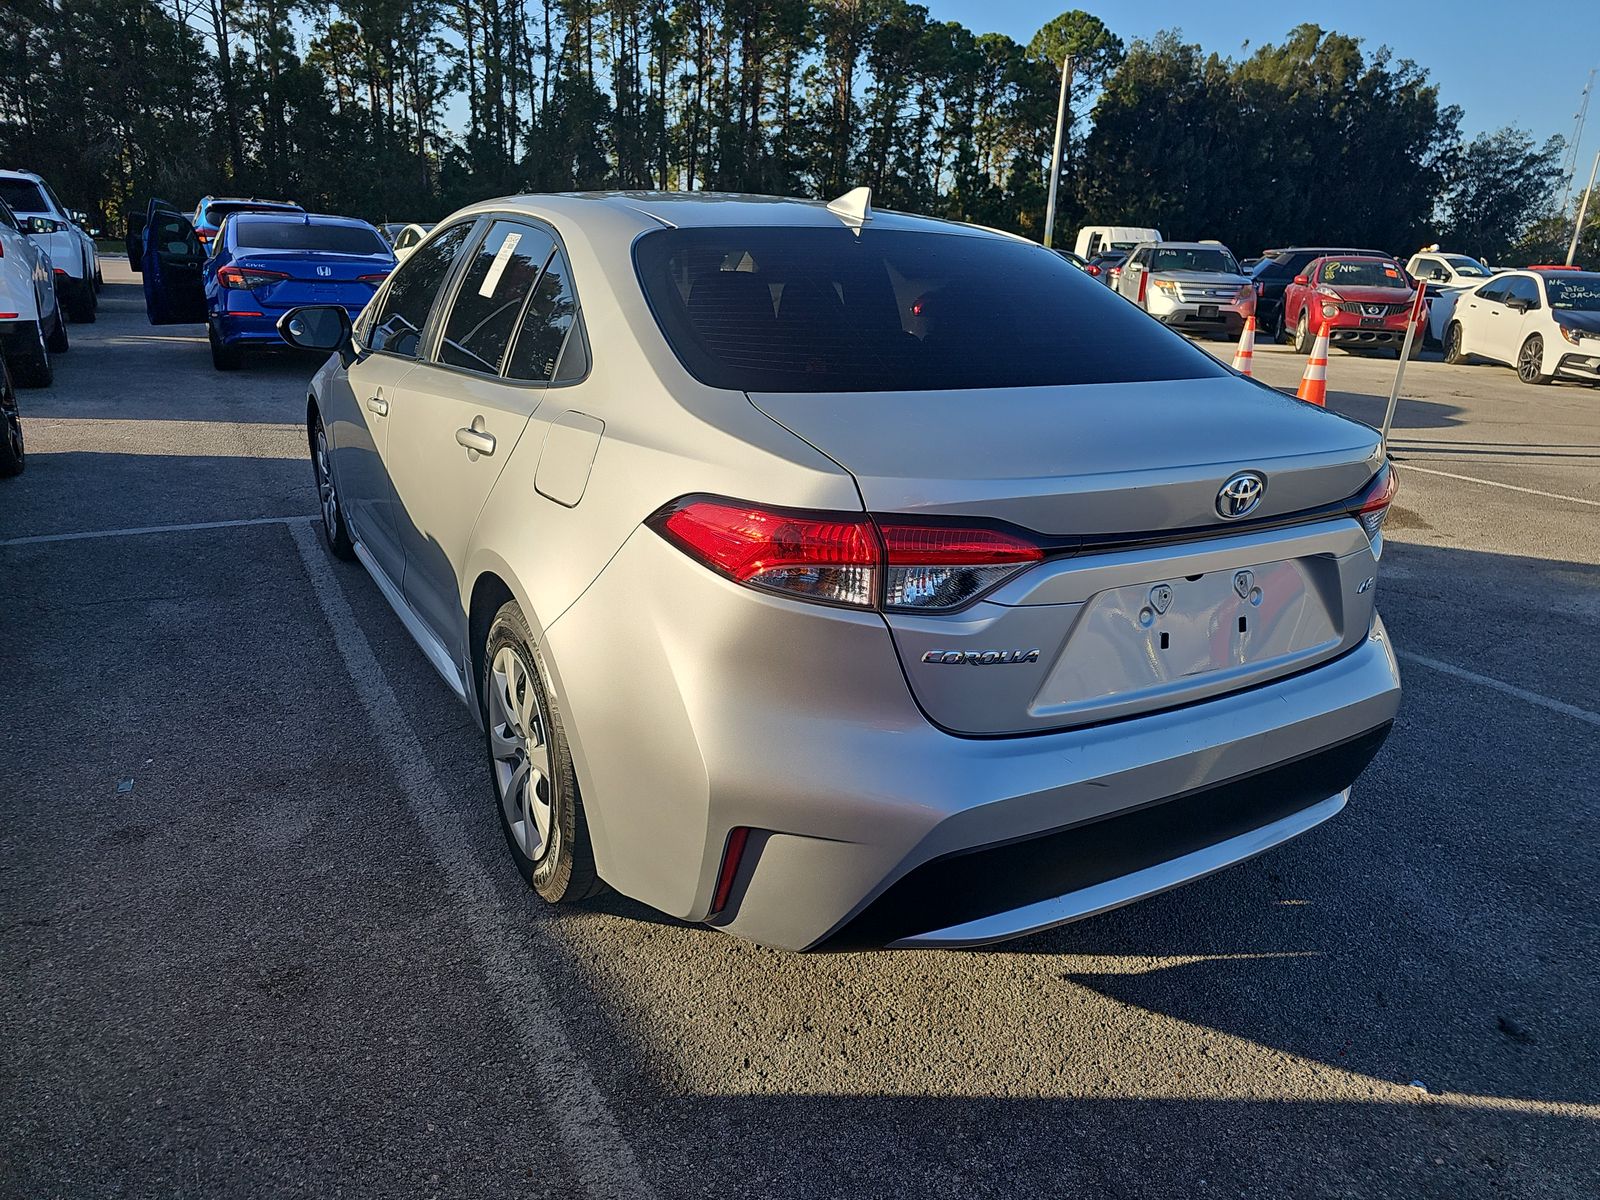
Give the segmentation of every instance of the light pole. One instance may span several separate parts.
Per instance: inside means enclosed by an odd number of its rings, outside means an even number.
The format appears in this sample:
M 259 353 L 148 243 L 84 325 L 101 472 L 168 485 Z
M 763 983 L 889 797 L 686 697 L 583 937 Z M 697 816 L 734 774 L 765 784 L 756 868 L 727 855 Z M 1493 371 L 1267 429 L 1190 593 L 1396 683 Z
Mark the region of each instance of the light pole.
M 1063 58 L 1060 90 L 1045 222 L 1043 244 L 1048 249 L 1052 244 L 1067 110 L 1072 71 L 1072 56 L 1068 55 Z
M 1594 165 L 1591 170 L 1591 175 L 1577 214 L 1573 235 L 1565 261 L 1567 266 L 1572 266 L 1581 234 L 1589 200 L 1593 192 L 1597 172 L 1600 172 L 1600 152 L 1597 152 Z

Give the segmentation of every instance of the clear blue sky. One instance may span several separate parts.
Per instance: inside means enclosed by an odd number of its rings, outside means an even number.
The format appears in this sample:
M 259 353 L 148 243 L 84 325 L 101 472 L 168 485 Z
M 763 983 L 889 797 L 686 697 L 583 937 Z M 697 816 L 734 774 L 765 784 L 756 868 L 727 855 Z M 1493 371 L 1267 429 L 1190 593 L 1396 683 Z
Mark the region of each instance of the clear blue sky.
M 1465 135 L 1510 125 L 1522 126 L 1540 142 L 1554 133 L 1569 138 L 1588 70 L 1600 65 L 1600 0 L 1341 0 L 1324 6 L 1220 0 L 1205 6 L 1189 0 L 987 0 L 922 0 L 935 18 L 960 21 L 976 32 L 1001 32 L 1025 43 L 1043 23 L 1064 11 L 1079 7 L 1098 16 L 1126 43 L 1169 28 L 1180 29 L 1187 40 L 1230 58 L 1245 57 L 1257 44 L 1281 41 L 1289 29 L 1304 20 L 1361 38 L 1369 50 L 1387 43 L 1397 57 L 1415 60 L 1439 84 L 1442 102 L 1462 107 Z M 1582 186 L 1600 141 L 1600 80 L 1598 76 L 1582 140 L 1578 186 Z

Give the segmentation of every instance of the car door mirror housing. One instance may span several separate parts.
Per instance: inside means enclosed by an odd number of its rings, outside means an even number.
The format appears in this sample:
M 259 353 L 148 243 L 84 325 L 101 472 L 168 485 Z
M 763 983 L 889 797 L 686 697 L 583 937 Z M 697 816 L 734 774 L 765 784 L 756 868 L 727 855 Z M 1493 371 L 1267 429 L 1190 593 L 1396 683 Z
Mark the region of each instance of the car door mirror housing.
M 1302 274 L 1298 274 L 1293 277 L 1292 284 L 1298 286 L 1305 286 L 1309 283 L 1307 275 Z
M 33 216 L 26 219 L 26 232 L 35 235 L 42 235 L 55 233 L 60 228 L 66 228 L 62 224 L 48 217 Z
M 353 356 L 352 325 L 348 312 L 343 307 L 335 305 L 314 305 L 294 308 L 280 318 L 277 324 L 278 330 L 288 344 L 301 349 L 323 352 L 338 352 L 347 364 Z

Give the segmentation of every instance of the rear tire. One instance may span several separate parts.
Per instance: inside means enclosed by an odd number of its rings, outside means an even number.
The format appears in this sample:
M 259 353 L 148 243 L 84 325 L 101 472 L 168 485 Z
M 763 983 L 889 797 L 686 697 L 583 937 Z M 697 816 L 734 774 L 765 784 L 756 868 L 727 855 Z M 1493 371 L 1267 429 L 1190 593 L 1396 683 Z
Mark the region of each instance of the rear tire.
M 213 323 L 208 322 L 208 337 L 213 365 L 217 371 L 237 371 L 243 366 L 243 352 L 237 347 L 230 347 L 224 343 L 220 334 Z
M 52 330 L 47 339 L 47 348 L 53 354 L 59 354 L 66 353 L 70 348 L 70 341 L 65 319 L 58 302 Z
M 1463 338 L 1462 329 L 1459 323 L 1452 321 L 1447 328 L 1444 343 L 1444 360 L 1447 364 L 1460 365 L 1464 363 L 1467 357 L 1462 348 Z
M 68 319 L 75 323 L 93 323 L 96 319 L 97 303 L 92 282 L 87 280 L 69 280 L 63 299 Z
M 26 465 L 24 440 L 13 380 L 3 355 L 0 355 L 0 477 L 13 477 L 22 473 Z
M 52 364 L 45 335 L 39 322 L 33 322 L 33 338 L 25 350 L 15 355 L 11 362 L 12 376 L 16 385 L 25 388 L 42 388 L 51 386 L 54 380 Z
M 320 415 L 314 412 L 309 433 L 314 480 L 318 490 L 323 532 L 329 549 L 337 558 L 348 561 L 356 557 L 353 542 L 344 515 L 344 510 L 338 494 L 331 464 L 331 455 L 325 428 Z
M 502 831 L 520 875 L 543 899 L 552 904 L 575 902 L 600 894 L 605 888 L 597 874 L 577 782 L 559 713 L 546 687 L 531 630 L 516 601 L 507 601 L 493 617 L 483 651 L 480 691 L 485 717 L 485 739 Z

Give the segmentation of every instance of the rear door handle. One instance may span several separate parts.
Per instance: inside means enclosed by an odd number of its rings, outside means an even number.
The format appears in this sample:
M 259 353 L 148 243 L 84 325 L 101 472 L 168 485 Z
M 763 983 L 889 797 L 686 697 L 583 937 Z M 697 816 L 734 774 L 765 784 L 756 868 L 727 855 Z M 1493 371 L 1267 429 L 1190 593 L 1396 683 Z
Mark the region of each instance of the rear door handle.
M 380 395 L 376 395 L 367 399 L 367 406 L 370 411 L 379 416 L 386 416 L 389 410 L 388 402 Z
M 456 442 L 469 450 L 484 455 L 491 455 L 495 452 L 496 441 L 493 435 L 479 428 L 468 428 L 458 428 L 455 435 Z

